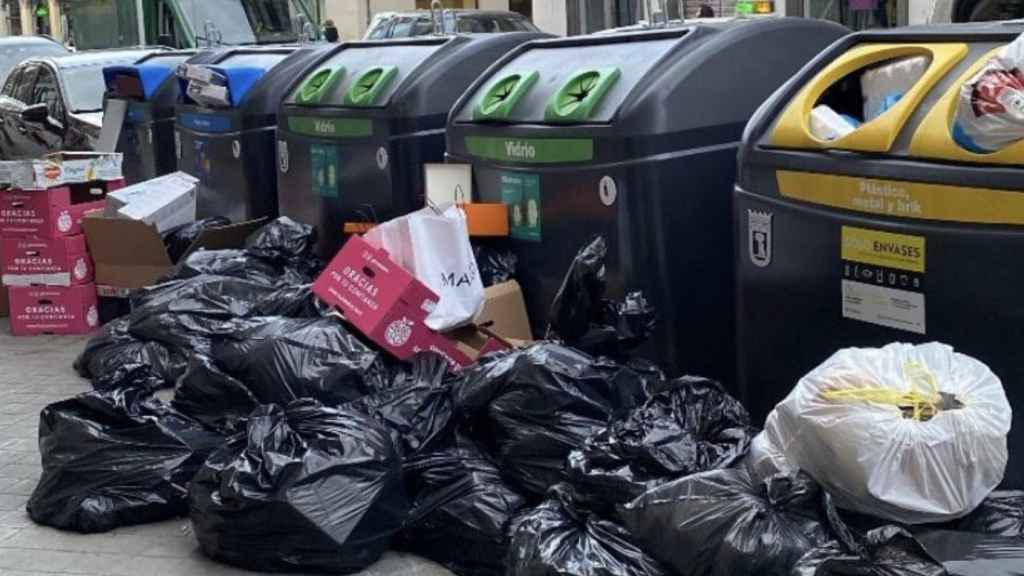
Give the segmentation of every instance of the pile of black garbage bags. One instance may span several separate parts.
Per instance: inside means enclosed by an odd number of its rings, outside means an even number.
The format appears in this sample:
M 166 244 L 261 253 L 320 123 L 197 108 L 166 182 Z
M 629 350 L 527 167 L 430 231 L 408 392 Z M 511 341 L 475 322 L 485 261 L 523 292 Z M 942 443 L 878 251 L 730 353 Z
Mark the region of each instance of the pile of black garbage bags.
M 391 548 L 436 560 L 458 575 L 564 576 L 771 576 L 1009 574 L 1024 563 L 1024 494 L 996 494 L 971 516 L 952 526 L 910 529 L 841 513 L 806 475 L 757 478 L 744 463 L 755 430 L 744 407 L 718 383 L 701 377 L 667 378 L 655 367 L 630 356 L 654 328 L 654 311 L 638 293 L 619 303 L 603 300 L 604 243 L 599 239 L 581 251 L 554 306 L 548 339 L 517 350 L 486 355 L 470 368 L 454 374 L 440 356 L 424 354 L 407 363 L 394 361 L 355 332 L 314 297 L 309 286 L 318 272 L 312 228 L 281 218 L 256 231 L 243 249 L 195 252 L 161 283 L 133 294 L 130 315 L 110 323 L 85 348 L 74 367 L 96 390 L 46 407 L 39 420 L 43 475 L 27 506 L 33 521 L 63 529 L 88 532 L 188 516 L 203 552 L 218 561 L 255 570 L 349 573 L 365 569 Z

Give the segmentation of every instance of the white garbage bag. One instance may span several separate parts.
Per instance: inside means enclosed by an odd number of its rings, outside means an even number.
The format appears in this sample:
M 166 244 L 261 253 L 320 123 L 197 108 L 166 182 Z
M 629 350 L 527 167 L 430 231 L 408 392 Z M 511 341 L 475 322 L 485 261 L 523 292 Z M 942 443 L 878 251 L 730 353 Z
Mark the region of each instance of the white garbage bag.
M 961 87 L 960 95 L 953 130 L 953 136 L 957 143 L 968 150 L 980 153 L 988 153 L 999 150 L 1024 138 L 1024 38 L 1023 34 L 1001 50 L 973 77 Z
M 482 312 L 485 300 L 485 292 L 469 238 L 465 215 L 459 207 L 453 204 L 436 208 L 429 207 L 374 227 L 363 236 L 367 242 L 388 252 L 391 259 L 411 273 L 439 296 L 439 302 L 424 322 L 433 330 L 446 331 L 469 323 Z
M 757 466 L 785 466 L 785 462 L 808 473 L 832 494 L 838 507 L 906 524 L 941 522 L 959 518 L 971 512 L 1002 481 L 1007 461 L 1007 437 L 1011 424 L 1012 412 L 999 378 L 984 364 L 939 343 L 915 345 L 896 343 L 877 349 L 844 349 L 803 378 L 767 419 Z
M 926 71 L 931 61 L 928 56 L 914 56 L 896 60 L 867 70 L 861 75 L 861 90 L 864 102 L 863 113 L 864 122 L 871 121 L 889 109 L 914 87 Z

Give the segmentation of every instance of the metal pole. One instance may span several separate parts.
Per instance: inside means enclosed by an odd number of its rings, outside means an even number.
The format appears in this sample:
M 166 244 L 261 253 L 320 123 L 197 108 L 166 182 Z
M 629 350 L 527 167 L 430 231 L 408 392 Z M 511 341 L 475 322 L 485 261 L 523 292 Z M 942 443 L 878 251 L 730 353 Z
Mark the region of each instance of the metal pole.
M 137 17 L 138 35 L 138 45 L 148 45 L 149 43 L 146 37 L 145 20 L 144 5 L 143 0 L 136 0 L 135 5 Z

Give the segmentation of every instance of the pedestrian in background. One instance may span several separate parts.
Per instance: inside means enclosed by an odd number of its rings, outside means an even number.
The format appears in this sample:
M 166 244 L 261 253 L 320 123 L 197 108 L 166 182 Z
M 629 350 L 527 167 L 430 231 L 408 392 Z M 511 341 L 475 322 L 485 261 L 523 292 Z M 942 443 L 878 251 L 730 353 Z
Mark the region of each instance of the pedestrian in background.
M 339 38 L 339 33 L 332 19 L 329 19 L 324 22 L 324 37 L 326 41 L 330 43 L 334 43 L 338 42 Z

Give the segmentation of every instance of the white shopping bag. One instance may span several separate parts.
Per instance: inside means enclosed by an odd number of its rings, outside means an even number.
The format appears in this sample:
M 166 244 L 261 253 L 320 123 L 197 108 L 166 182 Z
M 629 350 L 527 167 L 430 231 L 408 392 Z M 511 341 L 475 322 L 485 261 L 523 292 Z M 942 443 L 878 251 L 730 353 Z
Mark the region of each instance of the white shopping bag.
M 437 208 L 429 207 L 372 228 L 364 237 L 367 242 L 388 252 L 393 260 L 411 273 L 439 296 L 439 303 L 426 319 L 427 326 L 438 331 L 445 331 L 470 323 L 482 310 L 485 299 L 485 292 L 470 242 L 464 213 L 455 204 Z

